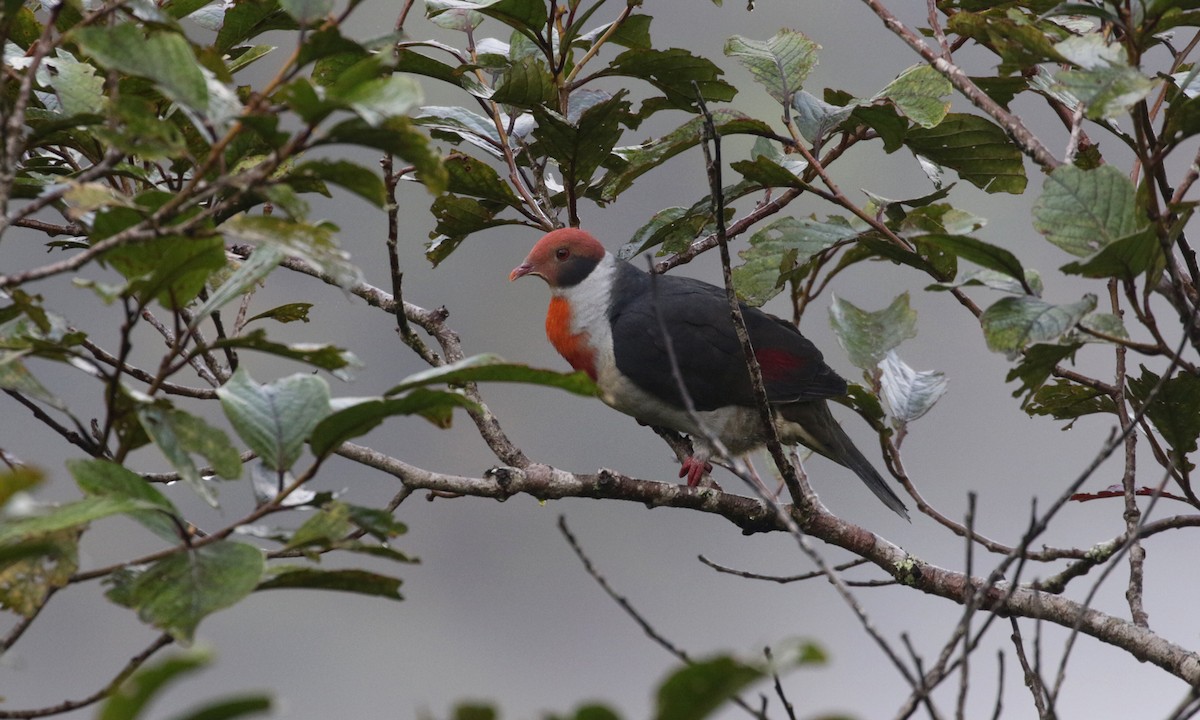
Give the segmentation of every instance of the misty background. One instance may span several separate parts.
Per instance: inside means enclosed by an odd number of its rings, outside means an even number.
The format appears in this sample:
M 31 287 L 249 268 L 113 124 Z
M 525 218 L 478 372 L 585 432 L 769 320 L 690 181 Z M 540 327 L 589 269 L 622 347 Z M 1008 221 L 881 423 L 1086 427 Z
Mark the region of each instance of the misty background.
M 561 514 L 609 582 L 662 634 L 696 658 L 723 651 L 759 658 L 763 647 L 811 639 L 829 652 L 826 666 L 792 671 L 783 681 L 800 718 L 835 712 L 863 718 L 890 717 L 909 689 L 825 580 L 782 585 L 717 574 L 696 556 L 751 572 L 788 576 L 813 569 L 790 537 L 746 536 L 721 518 L 683 510 L 580 499 L 547 502 L 520 495 L 503 503 L 473 498 L 428 500 L 418 492 L 396 511 L 410 531 L 392 544 L 421 560 L 413 566 L 371 566 L 404 579 L 404 602 L 317 591 L 260 592 L 202 622 L 196 644 L 213 649 L 217 662 L 169 691 L 152 715 L 166 717 L 190 704 L 238 692 L 269 690 L 278 698 L 274 718 L 446 718 L 459 700 L 495 703 L 505 718 L 534 718 L 598 700 L 631 719 L 650 715 L 654 689 L 678 662 L 644 634 L 586 573 L 555 526 Z M 903 447 L 906 469 L 928 501 L 952 518 L 962 519 L 969 491 L 978 494 L 977 532 L 1012 545 L 1024 530 L 1034 497 L 1047 504 L 1082 471 L 1110 434 L 1111 416 L 1083 417 L 1067 432 L 1057 420 L 1025 417 L 1004 378 L 1011 363 L 987 350 L 976 320 L 947 294 L 924 291 L 931 281 L 910 268 L 878 262 L 857 265 L 834 280 L 832 293 L 872 311 L 909 292 L 921 334 L 898 349 L 910 366 L 945 371 L 951 389 L 929 415 L 913 424 Z M 741 3 L 646 2 L 655 47 L 683 47 L 716 62 L 740 91 L 732 106 L 778 126 L 778 107 L 721 48 L 731 34 L 764 40 L 785 26 L 798 29 L 824 47 L 805 88 L 819 96 L 826 86 L 870 97 L 918 59 L 860 3 L 759 2 L 751 13 Z M 528 228 L 503 227 L 475 234 L 435 270 L 422 255 L 433 222 L 424 188 L 406 183 L 400 189 L 405 300 L 427 308 L 445 305 L 468 354 L 490 352 L 539 367 L 568 369 L 542 335 L 548 292 L 540 281 L 506 281 L 539 235 Z M 104 587 L 95 581 L 60 591 L 25 637 L 0 662 L 0 708 L 42 707 L 93 693 L 157 633 L 102 597 Z M 668 448 L 649 430 L 597 401 L 541 387 L 495 384 L 480 389 L 512 440 L 534 460 L 581 473 L 608 467 L 636 477 L 674 482 L 678 467 Z M 270 328 L 279 339 L 335 343 L 356 353 L 364 364 L 351 384 L 330 379 L 334 396 L 377 395 L 425 365 L 395 336 L 395 319 L 316 281 L 279 269 L 254 301 L 258 311 L 287 302 L 315 302 L 310 323 Z M 1148 717 L 1173 706 L 1187 689 L 1171 676 L 1088 639 L 1080 639 L 1059 704 L 1062 717 Z M 817 457 L 805 463 L 812 483 L 828 508 L 939 566 L 964 568 L 965 545 L 922 515 L 906 524 L 874 499 L 848 470 Z M 978 237 L 1011 250 L 1045 277 L 1049 302 L 1076 301 L 1086 286 L 1053 272 L 1070 258 L 1032 231 L 1028 209 L 1040 191 L 1040 175 L 1029 165 L 1030 186 L 1024 196 L 991 196 L 960 182 L 948 201 L 989 221 Z M 656 212 L 671 205 L 689 205 L 708 192 L 698 148 L 649 173 L 610 208 L 582 204 L 583 225 L 614 251 Z M 425 468 L 476 477 L 497 462 L 460 412 L 448 432 L 415 418 L 392 418 L 360 442 Z M 901 632 L 931 662 L 961 617 L 960 606 L 899 588 L 859 588 L 855 593 L 883 635 L 898 647 Z M 1194 644 L 1197 577 L 1156 559 L 1193 550 L 1184 533 L 1167 533 L 1147 542 L 1146 601 L 1152 627 L 1178 642 Z M 885 156 L 875 142 L 860 144 L 831 167 L 831 174 L 851 200 L 864 201 L 863 189 L 891 198 L 917 197 L 934 189 L 907 149 Z M 340 192 L 332 201 L 312 195 L 313 215 L 341 226 L 340 239 L 370 283 L 387 290 L 386 217 L 360 199 Z M 990 716 L 996 693 L 997 649 L 1006 652 L 1005 718 L 1036 717 L 1002 622 L 975 657 L 968 717 Z M 35 463 L 79 454 L 7 397 L 0 397 L 0 445 Z M 1089 547 L 1124 530 L 1117 501 L 1068 505 L 1043 539 L 1046 544 Z M 81 568 L 98 567 L 160 547 L 152 535 L 129 520 L 99 521 L 84 539 Z M 337 458 L 320 473 L 314 487 L 339 491 L 347 502 L 382 505 L 400 489 L 393 478 Z M 41 284 L 44 295 L 78 299 L 55 309 L 79 327 L 116 333 L 119 313 L 60 277 Z M 227 523 L 253 504 L 248 481 L 220 485 L 221 510 L 211 511 L 184 486 L 169 495 L 189 517 Z M 828 293 L 809 308 L 801 327 L 843 377 L 860 380 L 828 327 Z M 342 32 L 361 40 L 391 28 L 401 3 L 366 0 Z M 42 236 L 17 228 L 0 248 L 0 264 L 7 268 L 46 263 Z M 56 394 L 97 396 L 94 382 L 69 369 L 42 363 L 30 367 Z M 1043 108 L 1017 103 L 1050 148 L 1061 154 L 1067 135 Z M 842 407 L 834 409 L 853 438 L 880 469 L 884 468 L 871 429 Z M 36 496 L 42 500 L 74 498 L 74 485 L 60 461 L 44 466 L 51 478 Z M 1098 594 L 1096 608 L 1127 616 L 1121 568 Z M 265 382 L 301 368 L 242 353 L 255 379 Z M 422 78 L 428 105 L 472 105 L 465 94 Z M 421 18 L 419 2 L 406 26 L 409 37 L 463 41 Z M 621 141 L 632 145 L 684 122 L 684 115 L 667 113 Z M 715 252 L 676 270 L 719 283 Z M 1087 346 L 1078 356 L 1083 369 L 1109 367 L 1111 350 Z M 1045 626 L 1044 661 L 1056 663 L 1067 632 Z M 793 216 L 842 213 L 807 196 L 788 208 Z M 1089 482 L 1089 491 L 1120 481 L 1120 462 L 1110 460 Z M 892 2 L 909 25 L 924 25 L 925 2 Z M 746 156 L 750 142 L 737 137 L 724 145 L 726 163 Z M 168 469 L 148 451 L 130 465 L 148 472 Z M 503 27 L 488 21 L 476 35 L 507 40 Z M 728 492 L 747 492 L 721 470 L 715 477 Z M 1000 560 L 976 551 L 976 575 Z M 620 2 L 594 15 L 595 25 L 613 20 Z M 882 577 L 867 567 L 846 573 L 851 580 Z M 817 544 L 830 563 L 846 559 L 845 553 Z M 329 567 L 366 561 L 326 556 Z M 966 47 L 958 61 L 987 61 Z M 766 309 L 791 316 L 779 298 Z M 81 274 L 102 279 L 106 271 L 89 266 Z M 976 289 L 981 305 L 998 297 Z M 226 425 L 213 402 L 208 416 Z M 64 717 L 91 717 L 93 707 Z M 744 213 L 755 198 L 735 204 Z

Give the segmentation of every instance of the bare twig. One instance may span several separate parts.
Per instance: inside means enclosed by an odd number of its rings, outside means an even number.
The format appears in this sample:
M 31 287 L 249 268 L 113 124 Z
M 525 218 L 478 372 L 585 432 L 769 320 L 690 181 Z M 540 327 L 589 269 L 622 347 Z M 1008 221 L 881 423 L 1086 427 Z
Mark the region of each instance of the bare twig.
M 1025 685 L 1031 692 L 1033 701 L 1039 718 L 1048 718 L 1046 704 L 1046 690 L 1045 685 L 1040 676 L 1031 665 L 1026 654 L 1023 640 L 1017 618 L 1010 618 L 1010 625 L 1012 629 L 1011 638 L 1020 665 L 1024 674 Z
M 773 655 L 770 646 L 764 646 L 764 655 L 770 667 L 771 674 L 773 679 L 774 689 L 784 708 L 789 720 L 796 720 L 794 709 L 783 688 L 781 682 L 777 669 L 775 668 Z
M 168 634 L 164 633 L 128 662 L 107 685 L 91 695 L 79 700 L 67 701 L 49 707 L 27 710 L 0 710 L 0 718 L 36 718 L 67 713 L 96 703 L 113 694 L 121 685 L 131 675 L 158 651 L 174 642 L 173 638 Z
M 557 525 L 561 533 L 587 572 L 610 598 L 657 644 L 685 664 L 691 664 L 692 660 L 688 653 L 680 648 L 658 631 L 632 604 L 627 598 L 615 591 L 604 576 L 600 573 L 582 548 L 577 539 L 567 525 L 564 515 L 560 515 Z M 763 720 L 767 720 L 763 712 L 754 708 L 742 699 L 735 695 L 732 699 L 737 705 L 750 714 Z
M 761 580 L 783 584 L 787 584 L 825 577 L 825 572 L 817 571 L 789 576 L 777 576 L 760 574 L 736 569 L 724 566 L 701 555 L 697 557 L 699 561 L 720 573 L 729 574 L 748 579 Z M 859 581 L 844 580 L 847 586 L 854 587 L 875 587 L 895 585 L 895 580 L 881 580 Z M 834 566 L 834 570 L 840 572 L 866 564 L 866 560 L 860 558 Z

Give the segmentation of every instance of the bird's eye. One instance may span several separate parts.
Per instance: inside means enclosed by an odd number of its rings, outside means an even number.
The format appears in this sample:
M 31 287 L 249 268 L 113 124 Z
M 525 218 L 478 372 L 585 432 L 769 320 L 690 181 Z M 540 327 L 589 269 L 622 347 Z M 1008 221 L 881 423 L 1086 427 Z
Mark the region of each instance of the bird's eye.
M 570 257 L 570 250 L 564 247 L 556 250 L 555 254 L 556 260 L 563 261 Z

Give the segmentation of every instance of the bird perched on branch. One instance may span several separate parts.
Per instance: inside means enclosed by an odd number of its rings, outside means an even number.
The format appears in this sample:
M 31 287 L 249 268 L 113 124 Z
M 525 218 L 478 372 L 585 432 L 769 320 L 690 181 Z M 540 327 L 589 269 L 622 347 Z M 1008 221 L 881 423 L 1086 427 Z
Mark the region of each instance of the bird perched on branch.
M 552 293 L 545 324 L 548 339 L 573 368 L 584 371 L 594 380 L 605 403 L 643 423 L 690 434 L 696 453 L 684 461 L 680 474 L 694 487 L 711 467 L 707 459 L 716 453 L 705 435 L 719 439 L 729 453 L 738 456 L 765 444 L 768 435 L 755 404 L 753 388 L 723 289 L 688 277 L 665 275 L 655 277 L 608 253 L 591 234 L 573 227 L 546 233 L 510 275 L 510 281 L 530 274 L 545 279 Z M 905 506 L 830 414 L 826 399 L 847 394 L 847 383 L 824 363 L 821 352 L 792 325 L 752 307 L 742 305 L 742 312 L 782 442 L 799 443 L 854 471 L 885 505 L 907 519 Z M 665 326 L 677 360 L 673 368 L 664 339 Z M 679 388 L 681 379 L 696 413 L 689 412 Z

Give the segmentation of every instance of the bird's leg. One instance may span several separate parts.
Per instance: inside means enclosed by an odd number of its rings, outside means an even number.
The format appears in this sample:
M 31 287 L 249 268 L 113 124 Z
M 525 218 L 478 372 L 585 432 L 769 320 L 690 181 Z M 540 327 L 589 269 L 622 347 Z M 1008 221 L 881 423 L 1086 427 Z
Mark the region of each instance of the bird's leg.
M 679 478 L 687 477 L 689 487 L 694 487 L 698 486 L 704 476 L 712 471 L 713 467 L 703 456 L 696 454 L 685 458 L 682 462 L 679 474 Z

